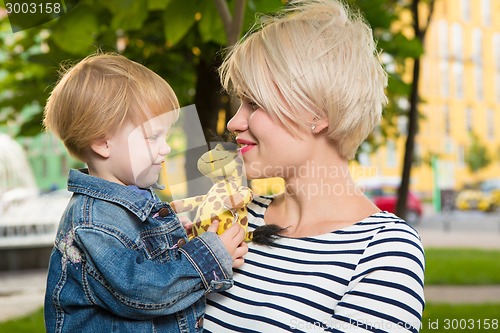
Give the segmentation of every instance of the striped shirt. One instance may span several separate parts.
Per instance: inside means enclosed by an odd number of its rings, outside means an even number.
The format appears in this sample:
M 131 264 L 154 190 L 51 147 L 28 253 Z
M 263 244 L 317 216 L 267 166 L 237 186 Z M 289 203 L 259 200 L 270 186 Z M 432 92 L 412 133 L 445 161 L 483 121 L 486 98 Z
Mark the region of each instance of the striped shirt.
M 225 292 L 209 294 L 204 325 L 205 331 L 214 333 L 239 332 L 277 333 L 282 332 L 419 332 L 424 303 L 423 283 L 424 277 L 424 253 L 420 238 L 415 230 L 392 213 L 380 212 L 343 229 L 317 236 L 300 238 L 280 238 L 270 247 L 249 243 L 249 252 L 245 257 L 245 264 L 234 272 L 234 286 Z M 249 213 L 250 230 L 264 224 L 264 213 L 272 199 L 268 197 L 256 197 L 248 207 Z

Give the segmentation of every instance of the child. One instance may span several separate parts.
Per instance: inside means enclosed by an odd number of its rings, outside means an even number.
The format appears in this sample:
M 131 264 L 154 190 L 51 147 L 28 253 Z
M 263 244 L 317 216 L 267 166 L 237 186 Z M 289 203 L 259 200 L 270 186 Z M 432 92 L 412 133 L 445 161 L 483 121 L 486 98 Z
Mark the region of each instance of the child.
M 210 231 L 188 242 L 184 228 L 168 204 L 159 201 L 151 189 L 157 181 L 165 156 L 170 150 L 165 141 L 167 131 L 177 117 L 178 101 L 170 86 L 160 77 L 141 65 L 116 54 L 100 54 L 87 57 L 63 75 L 50 96 L 45 109 L 44 125 L 61 139 L 71 154 L 87 164 L 88 170 L 70 170 L 67 189 L 74 193 L 61 221 L 50 260 L 45 301 L 45 323 L 47 332 L 181 332 L 201 332 L 205 305 L 204 297 L 208 292 L 225 290 L 232 286 L 232 267 L 240 267 L 247 249 L 242 228 L 236 225 L 220 236 L 216 236 L 217 225 L 212 225 Z

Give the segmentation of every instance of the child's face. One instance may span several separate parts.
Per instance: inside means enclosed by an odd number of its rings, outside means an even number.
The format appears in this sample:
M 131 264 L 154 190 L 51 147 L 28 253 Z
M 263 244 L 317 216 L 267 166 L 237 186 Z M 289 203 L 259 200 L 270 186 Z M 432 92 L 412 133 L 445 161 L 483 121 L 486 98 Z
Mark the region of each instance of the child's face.
M 118 131 L 107 141 L 110 145 L 110 155 L 108 159 L 110 163 L 112 173 L 119 183 L 127 185 L 136 185 L 141 188 L 146 188 L 154 184 L 158 179 L 166 155 L 170 152 L 170 148 L 166 142 L 167 133 L 174 121 L 176 116 L 174 112 L 168 112 L 151 119 L 139 126 L 136 126 L 131 123 L 126 124 L 123 128 Z

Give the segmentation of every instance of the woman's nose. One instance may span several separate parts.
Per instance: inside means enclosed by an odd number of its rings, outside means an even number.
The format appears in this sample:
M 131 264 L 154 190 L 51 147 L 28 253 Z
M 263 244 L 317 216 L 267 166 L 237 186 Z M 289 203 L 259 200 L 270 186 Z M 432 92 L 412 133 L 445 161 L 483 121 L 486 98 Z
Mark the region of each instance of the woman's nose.
M 232 132 L 242 132 L 248 129 L 248 113 L 244 106 L 243 102 L 239 108 L 235 115 L 231 118 L 227 125 L 228 130 Z

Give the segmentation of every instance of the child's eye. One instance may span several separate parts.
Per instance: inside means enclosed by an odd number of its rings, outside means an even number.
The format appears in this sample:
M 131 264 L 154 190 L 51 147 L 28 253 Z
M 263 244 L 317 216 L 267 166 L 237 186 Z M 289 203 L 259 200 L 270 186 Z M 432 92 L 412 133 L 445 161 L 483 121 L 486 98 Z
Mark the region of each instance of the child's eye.
M 146 138 L 151 141 L 156 141 L 159 137 L 159 135 L 155 134 L 153 135 L 151 135 Z

